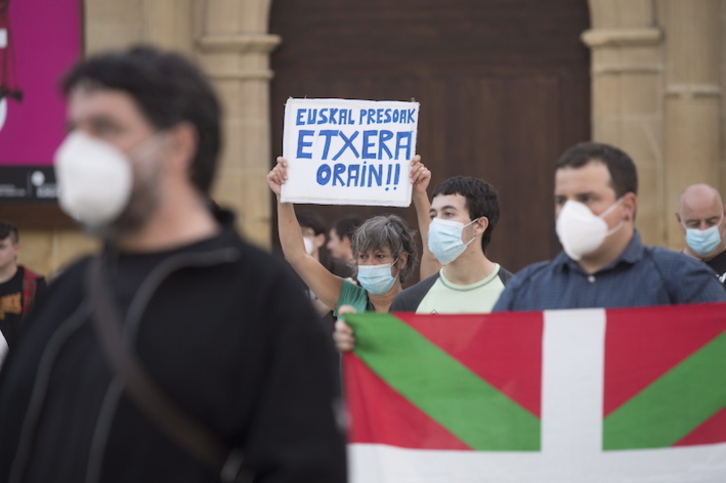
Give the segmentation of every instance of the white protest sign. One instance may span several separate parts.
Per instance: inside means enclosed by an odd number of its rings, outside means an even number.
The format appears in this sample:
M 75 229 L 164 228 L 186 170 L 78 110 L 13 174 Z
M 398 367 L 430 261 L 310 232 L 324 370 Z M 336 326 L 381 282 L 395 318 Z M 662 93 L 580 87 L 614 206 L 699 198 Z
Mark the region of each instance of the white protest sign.
M 282 185 L 281 202 L 346 205 L 409 206 L 411 201 L 410 161 L 415 154 L 419 107 L 417 102 L 348 100 L 342 99 L 290 99 L 286 102 L 283 147 L 283 155 L 288 162 L 288 181 Z

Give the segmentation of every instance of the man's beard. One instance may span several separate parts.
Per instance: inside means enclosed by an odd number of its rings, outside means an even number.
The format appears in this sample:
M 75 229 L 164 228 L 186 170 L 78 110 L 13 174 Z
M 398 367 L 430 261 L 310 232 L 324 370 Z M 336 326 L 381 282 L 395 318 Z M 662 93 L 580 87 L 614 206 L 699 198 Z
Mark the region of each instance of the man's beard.
M 159 188 L 161 175 L 158 162 L 154 161 L 147 172 L 137 178 L 125 209 L 112 223 L 100 226 L 84 226 L 85 230 L 91 235 L 107 242 L 114 242 L 134 234 L 141 230 L 156 213 L 161 205 L 161 197 Z

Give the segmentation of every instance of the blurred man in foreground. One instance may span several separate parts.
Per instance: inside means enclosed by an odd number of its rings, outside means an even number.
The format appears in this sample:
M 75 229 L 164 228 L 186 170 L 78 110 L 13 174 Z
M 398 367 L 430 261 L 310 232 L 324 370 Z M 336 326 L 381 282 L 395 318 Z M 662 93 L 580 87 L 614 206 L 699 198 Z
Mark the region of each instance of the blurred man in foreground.
M 121 482 L 159 481 L 194 482 L 243 481 L 268 482 L 344 482 L 346 477 L 344 436 L 339 425 L 334 352 L 309 303 L 284 264 L 239 239 L 231 213 L 209 208 L 207 197 L 220 150 L 220 108 L 214 92 L 200 70 L 180 56 L 142 47 L 93 57 L 77 65 L 62 82 L 68 101 L 69 134 L 55 157 L 61 207 L 106 243 L 103 253 L 70 266 L 53 284 L 43 305 L 35 311 L 20 342 L 11 350 L 0 377 L 0 481 L 46 482 L 50 481 Z

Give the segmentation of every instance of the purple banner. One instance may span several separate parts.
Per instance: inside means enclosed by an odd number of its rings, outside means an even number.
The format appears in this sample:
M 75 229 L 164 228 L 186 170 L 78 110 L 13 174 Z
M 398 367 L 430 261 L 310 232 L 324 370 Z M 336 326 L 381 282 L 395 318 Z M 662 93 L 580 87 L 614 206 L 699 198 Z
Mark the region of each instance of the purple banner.
M 35 189 L 52 181 L 52 155 L 65 135 L 65 102 L 58 88 L 59 79 L 82 55 L 81 0 L 0 0 L 0 102 L 0 199 L 22 199 L 53 198 L 54 189 L 48 186 L 38 194 Z M 28 171 L 21 184 L 17 184 L 20 171 Z

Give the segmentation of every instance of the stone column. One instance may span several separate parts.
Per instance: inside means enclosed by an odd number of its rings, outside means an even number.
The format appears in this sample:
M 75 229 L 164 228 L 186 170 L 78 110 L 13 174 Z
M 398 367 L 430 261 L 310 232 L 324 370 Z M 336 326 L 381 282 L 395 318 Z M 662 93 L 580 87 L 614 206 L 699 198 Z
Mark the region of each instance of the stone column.
M 248 239 L 265 247 L 271 247 L 270 232 L 271 215 L 270 196 L 265 177 L 271 166 L 271 142 L 269 102 L 269 84 L 273 74 L 269 67 L 269 54 L 280 42 L 280 37 L 267 34 L 270 0 L 205 0 L 203 7 L 201 34 L 196 41 L 200 61 L 214 82 L 223 102 L 225 113 L 225 147 L 214 191 L 215 199 L 221 204 L 234 207 L 240 217 L 240 227 Z
M 85 32 L 84 41 L 85 55 L 109 49 L 116 49 L 142 40 L 144 27 L 143 16 L 143 0 L 126 0 L 122 2 L 115 0 L 84 0 L 84 28 Z
M 719 71 L 721 2 L 717 0 L 670 0 L 664 2 L 665 12 L 667 70 L 666 75 L 666 169 L 665 200 L 667 211 L 674 212 L 680 192 L 689 184 L 703 182 L 719 187 L 720 135 L 720 116 L 721 92 Z M 682 248 L 684 243 L 682 234 L 671 214 L 667 234 L 667 245 L 674 248 Z
M 622 149 L 632 157 L 638 168 L 639 182 L 637 225 L 645 242 L 651 244 L 662 244 L 664 231 L 663 206 L 662 125 L 662 75 L 663 67 L 662 44 L 663 33 L 656 25 L 653 0 L 589 0 L 592 28 L 582 34 L 582 41 L 592 49 L 592 140 L 612 144 Z
M 170 49 L 183 52 L 189 55 L 193 53 L 194 38 L 193 27 L 192 0 L 143 0 L 143 41 L 164 49 Z

